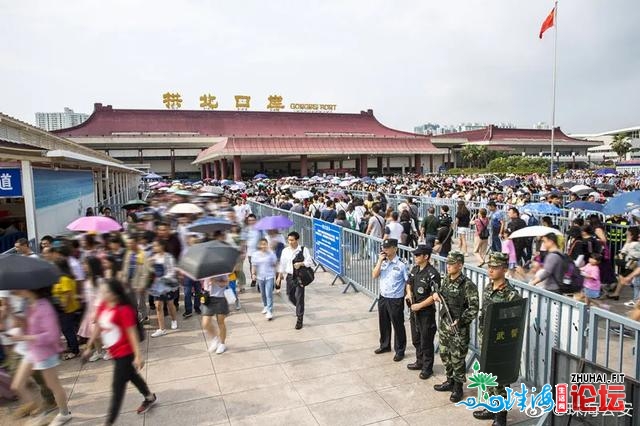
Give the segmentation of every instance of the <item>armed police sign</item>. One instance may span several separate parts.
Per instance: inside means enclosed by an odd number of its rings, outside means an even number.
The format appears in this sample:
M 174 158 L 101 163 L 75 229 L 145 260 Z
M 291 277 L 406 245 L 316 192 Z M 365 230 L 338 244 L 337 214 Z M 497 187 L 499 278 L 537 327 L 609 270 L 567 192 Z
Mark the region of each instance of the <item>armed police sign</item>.
M 20 169 L 0 169 L 0 198 L 18 197 L 22 197 L 21 176 Z
M 527 308 L 528 298 L 501 303 L 493 303 L 488 306 L 486 313 L 480 361 L 483 372 L 496 375 L 499 384 L 508 384 L 517 382 L 519 374 L 521 354 L 526 320 L 528 312 Z

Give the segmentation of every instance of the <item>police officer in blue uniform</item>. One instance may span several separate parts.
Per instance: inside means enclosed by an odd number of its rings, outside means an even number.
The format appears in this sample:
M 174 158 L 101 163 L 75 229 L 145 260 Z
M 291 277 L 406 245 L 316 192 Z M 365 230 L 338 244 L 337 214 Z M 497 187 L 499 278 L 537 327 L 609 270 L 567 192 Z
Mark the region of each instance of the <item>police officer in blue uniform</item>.
M 398 239 L 385 239 L 382 244 L 382 250 L 372 273 L 374 279 L 379 278 L 379 289 L 378 310 L 380 337 L 380 345 L 373 353 L 380 354 L 391 351 L 391 329 L 393 325 L 394 337 L 394 347 L 395 355 L 393 360 L 397 362 L 404 358 L 406 346 L 406 333 L 404 325 L 404 307 L 405 289 L 408 278 L 408 269 L 405 261 L 397 255 Z
M 412 342 L 416 350 L 416 362 L 406 365 L 409 370 L 421 370 L 419 377 L 425 381 L 433 375 L 434 353 L 434 344 L 435 334 L 437 330 L 435 302 L 432 295 L 440 286 L 441 277 L 439 273 L 430 263 L 432 248 L 422 244 L 413 251 L 415 266 L 410 270 L 406 291 L 406 300 L 411 312 L 410 321 L 411 326 Z

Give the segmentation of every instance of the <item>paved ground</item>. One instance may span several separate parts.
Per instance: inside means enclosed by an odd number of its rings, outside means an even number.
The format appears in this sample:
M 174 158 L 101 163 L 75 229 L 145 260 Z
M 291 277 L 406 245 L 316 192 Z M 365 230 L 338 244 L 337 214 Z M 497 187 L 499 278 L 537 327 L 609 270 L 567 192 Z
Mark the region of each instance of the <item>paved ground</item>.
M 250 289 L 242 297 L 242 309 L 228 317 L 228 352 L 221 355 L 209 354 L 197 316 L 180 322 L 180 329 L 158 339 L 148 338 L 144 343 L 147 362 L 143 374 L 160 401 L 148 414 L 139 417 L 134 411 L 142 400 L 133 387 L 129 387 L 118 425 L 225 425 L 367 425 L 488 424 L 473 419 L 470 412 L 448 402 L 449 393 L 436 393 L 431 386 L 444 380 L 442 365 L 436 355 L 435 377 L 425 381 L 419 379 L 417 373 L 406 369 L 406 364 L 413 361 L 414 350 L 410 345 L 405 360 L 398 363 L 392 361 L 393 354 L 374 355 L 373 351 L 378 345 L 377 312 L 368 312 L 370 298 L 358 293 L 341 294 L 343 285 L 330 286 L 332 275 L 318 272 L 316 281 L 308 288 L 306 324 L 302 330 L 294 330 L 295 317 L 291 308 L 280 295 L 276 296 L 275 318 L 268 322 L 260 312 L 262 308 L 258 293 Z M 98 425 L 103 423 L 110 395 L 111 362 L 100 361 L 83 365 L 77 359 L 62 363 L 63 384 L 70 396 L 70 405 L 74 418 L 72 424 Z M 0 406 L 0 424 L 23 424 L 10 420 L 9 413 L 15 404 Z M 521 423 L 525 417 L 510 415 L 511 424 Z M 474 393 L 466 390 L 465 397 Z

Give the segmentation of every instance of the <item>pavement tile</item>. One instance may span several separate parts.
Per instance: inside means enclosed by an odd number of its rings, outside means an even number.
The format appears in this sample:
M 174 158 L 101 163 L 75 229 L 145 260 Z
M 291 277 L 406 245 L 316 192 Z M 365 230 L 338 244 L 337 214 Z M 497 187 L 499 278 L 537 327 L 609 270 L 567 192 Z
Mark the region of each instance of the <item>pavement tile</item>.
M 166 405 L 217 396 L 221 394 L 217 379 L 214 374 L 208 374 L 195 377 L 181 379 L 149 385 L 151 392 L 155 393 L 159 400 L 158 405 Z
M 334 351 L 323 340 L 314 340 L 310 341 L 302 342 L 279 346 L 270 349 L 279 362 L 285 362 L 303 359 L 319 357 L 334 354 Z
M 145 414 L 145 425 L 176 425 L 205 426 L 221 424 L 228 424 L 228 419 L 225 409 L 225 405 L 221 397 L 209 397 L 211 398 L 199 399 L 176 404 L 166 405 L 159 404 Z
M 168 361 L 162 360 L 151 363 L 146 367 L 147 371 L 147 384 L 153 384 L 173 381 L 191 377 L 196 377 L 213 374 L 214 372 L 209 355 L 205 350 L 202 357 L 186 359 L 177 361 Z
M 427 409 L 441 407 L 447 410 L 454 410 L 460 408 L 449 402 L 450 392 L 438 392 L 433 389 L 433 385 L 438 382 L 431 380 L 419 381 L 421 382 L 405 384 L 391 388 L 379 390 L 378 393 L 392 408 L 402 416 Z M 468 396 L 469 392 L 465 392 L 465 397 Z
M 229 418 L 232 423 L 241 419 L 259 415 L 261 416 L 282 411 L 283 407 L 291 409 L 305 406 L 304 403 L 294 388 L 291 384 L 284 384 L 265 388 L 225 395 L 223 397 Z
M 228 339 L 227 352 L 220 354 L 212 354 L 211 358 L 217 374 L 230 371 L 248 369 L 256 367 L 277 364 L 277 360 L 270 350 L 265 348 L 245 351 L 235 352 L 232 340 Z
M 374 392 L 372 392 L 316 404 L 308 406 L 312 413 L 320 425 L 335 426 L 343 426 L 364 425 L 397 417 L 398 415 L 381 397 Z
M 304 407 L 281 411 L 273 413 L 254 416 L 231 421 L 231 426 L 288 426 L 292 425 L 301 426 L 316 426 L 318 424 L 308 408 Z
M 222 394 L 228 394 L 276 385 L 288 383 L 289 379 L 280 365 L 276 364 L 261 367 L 231 371 L 224 373 L 218 373 L 217 378 Z
M 346 372 L 337 374 L 299 381 L 292 383 L 306 404 L 313 404 L 323 402 L 334 399 L 338 399 L 363 393 L 371 392 L 372 388 L 355 372 Z

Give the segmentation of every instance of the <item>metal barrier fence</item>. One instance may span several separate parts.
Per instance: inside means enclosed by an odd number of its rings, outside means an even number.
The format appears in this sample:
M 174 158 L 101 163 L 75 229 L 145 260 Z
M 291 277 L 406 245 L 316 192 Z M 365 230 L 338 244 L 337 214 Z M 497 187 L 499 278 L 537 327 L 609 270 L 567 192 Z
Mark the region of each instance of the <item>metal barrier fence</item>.
M 596 308 L 589 308 L 583 303 L 569 297 L 550 292 L 517 280 L 509 280 L 523 296 L 529 299 L 529 308 L 521 360 L 521 377 L 528 384 L 539 386 L 549 382 L 551 370 L 552 348 L 559 348 L 640 380 L 640 357 L 637 351 L 640 346 L 640 323 L 614 313 Z M 347 284 L 343 292 L 347 292 L 349 288 L 363 292 L 373 299 L 370 311 L 375 307 L 379 294 L 379 282 L 373 279 L 371 274 L 380 251 L 381 240 L 344 227 L 342 231 L 343 265 L 343 275 L 339 277 Z M 250 201 L 252 211 L 259 217 L 270 215 L 285 215 L 294 221 L 293 229 L 300 233 L 305 246 L 313 249 L 312 218 Z M 482 291 L 489 281 L 487 270 L 467 265 L 462 272 L 477 285 L 482 308 Z M 477 320 L 471 325 L 471 338 L 467 366 L 478 357 L 481 344 L 477 338 Z M 446 258 L 434 255 L 431 262 L 441 274 L 446 274 Z M 399 246 L 398 256 L 411 261 L 411 247 Z M 630 343 L 624 340 L 631 338 Z

